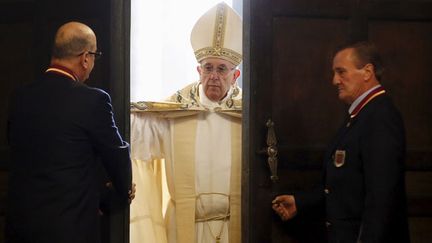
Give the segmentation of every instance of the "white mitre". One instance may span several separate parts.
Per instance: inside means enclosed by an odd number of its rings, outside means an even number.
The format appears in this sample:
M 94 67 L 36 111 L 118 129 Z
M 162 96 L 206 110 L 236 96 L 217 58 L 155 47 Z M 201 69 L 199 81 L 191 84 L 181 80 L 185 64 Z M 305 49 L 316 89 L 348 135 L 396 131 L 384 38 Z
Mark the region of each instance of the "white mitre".
M 204 59 L 211 57 L 224 59 L 232 63 L 237 66 L 242 62 L 242 21 L 239 15 L 229 6 L 225 3 L 221 2 L 209 10 L 202 16 L 197 21 L 191 33 L 191 42 L 197 61 L 200 62 Z

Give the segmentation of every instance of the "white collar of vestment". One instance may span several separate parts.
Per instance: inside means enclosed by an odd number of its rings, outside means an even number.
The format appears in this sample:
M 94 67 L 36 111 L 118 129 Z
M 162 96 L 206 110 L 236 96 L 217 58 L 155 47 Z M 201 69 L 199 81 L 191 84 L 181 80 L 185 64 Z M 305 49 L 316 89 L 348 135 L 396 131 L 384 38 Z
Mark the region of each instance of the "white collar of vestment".
M 232 86 L 230 88 L 227 93 L 227 94 L 222 100 L 217 102 L 215 101 L 210 100 L 206 95 L 204 91 L 203 86 L 202 84 L 199 84 L 199 99 L 200 105 L 207 109 L 212 110 L 214 110 L 220 108 L 224 108 L 224 105 L 228 99 L 232 96 L 234 90 Z

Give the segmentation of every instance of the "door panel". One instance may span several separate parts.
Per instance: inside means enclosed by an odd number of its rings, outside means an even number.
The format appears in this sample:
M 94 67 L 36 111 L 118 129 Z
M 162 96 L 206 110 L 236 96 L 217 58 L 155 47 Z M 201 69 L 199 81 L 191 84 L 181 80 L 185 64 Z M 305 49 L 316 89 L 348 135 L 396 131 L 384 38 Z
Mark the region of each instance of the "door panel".
M 244 63 L 243 184 L 243 242 L 326 242 L 324 218 L 313 211 L 308 219 L 296 219 L 285 224 L 272 212 L 271 201 L 275 195 L 300 190 L 308 190 L 320 183 L 322 158 L 325 148 L 340 125 L 348 107 L 338 100 L 336 90 L 331 84 L 332 51 L 339 45 L 352 40 L 370 40 L 376 43 L 383 57 L 386 68 L 383 84 L 403 114 L 407 132 L 407 170 L 406 177 L 409 211 L 410 231 L 412 242 L 430 242 L 432 235 L 429 229 L 432 222 L 432 175 L 432 110 L 429 97 L 432 89 L 432 45 L 432 1 L 394 1 L 318 0 L 311 1 L 291 0 L 249 0 L 244 3 Z M 271 182 L 266 152 L 267 119 L 273 120 L 277 138 L 279 182 Z
M 329 137 L 339 124 L 330 122 L 334 120 L 341 120 L 343 115 L 340 104 L 334 105 L 337 101 L 336 89 L 331 86 L 330 60 L 331 56 L 331 51 L 335 43 L 340 43 L 344 41 L 347 34 L 347 19 L 294 18 L 276 17 L 273 23 L 273 53 L 272 112 L 271 116 L 276 124 L 279 134 L 283 134 L 278 140 L 280 144 L 292 149 L 309 147 L 320 148 L 325 148 Z M 285 98 L 289 102 L 279 102 Z M 286 119 L 288 113 L 290 119 Z
M 432 62 L 432 21 L 414 21 L 406 22 L 398 20 L 372 20 L 369 25 L 369 35 L 371 39 L 375 40 L 376 44 L 386 58 L 385 85 L 391 85 L 391 95 L 395 97 L 395 102 L 402 111 L 407 129 L 407 141 L 409 145 L 409 149 L 418 149 L 425 145 L 432 145 L 432 129 L 430 121 L 430 114 L 432 110 L 429 102 L 424 102 L 430 99 L 432 84 L 431 85 L 432 69 L 429 67 Z M 393 33 L 398 33 L 397 37 Z
M 6 137 L 6 124 L 9 98 L 15 88 L 25 83 L 31 82 L 37 77 L 42 74 L 49 63 L 51 47 L 55 32 L 60 25 L 68 21 L 79 21 L 87 24 L 95 31 L 98 41 L 98 49 L 103 50 L 103 57 L 98 60 L 87 84 L 91 86 L 102 88 L 111 95 L 115 118 L 121 134 L 128 140 L 129 136 L 129 34 L 130 0 L 115 0 L 110 1 L 100 0 L 87 1 L 83 0 L 64 0 L 60 2 L 56 0 L 0 0 L 0 30 L 2 34 L 0 44 L 5 47 L 3 51 L 4 57 L 1 61 L 2 80 L 0 87 L 0 118 L 0 235 L 0 243 L 4 240 L 3 230 L 6 213 L 8 165 L 11 159 Z M 103 242 L 128 242 L 129 227 L 129 215 L 127 209 L 121 209 L 104 216 L 102 234 Z

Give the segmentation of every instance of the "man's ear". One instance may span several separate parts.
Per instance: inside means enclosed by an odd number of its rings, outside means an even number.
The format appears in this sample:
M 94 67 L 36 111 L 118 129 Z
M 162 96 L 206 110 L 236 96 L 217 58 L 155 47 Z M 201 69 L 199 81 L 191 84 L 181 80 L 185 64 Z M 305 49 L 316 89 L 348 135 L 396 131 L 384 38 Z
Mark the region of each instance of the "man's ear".
M 89 67 L 89 62 L 87 53 L 85 53 L 81 55 L 80 58 L 79 63 L 80 61 L 80 65 L 86 69 Z
M 369 63 L 367 64 L 363 67 L 364 73 L 364 80 L 367 81 L 365 80 L 370 80 L 373 76 L 375 72 L 373 64 Z
M 199 73 L 200 77 L 201 75 L 201 70 L 202 72 L 201 67 L 199 64 L 196 68 L 198 73 Z
M 232 83 L 233 85 L 235 83 L 237 79 L 240 75 L 241 73 L 239 69 L 236 69 L 234 73 L 234 77 Z

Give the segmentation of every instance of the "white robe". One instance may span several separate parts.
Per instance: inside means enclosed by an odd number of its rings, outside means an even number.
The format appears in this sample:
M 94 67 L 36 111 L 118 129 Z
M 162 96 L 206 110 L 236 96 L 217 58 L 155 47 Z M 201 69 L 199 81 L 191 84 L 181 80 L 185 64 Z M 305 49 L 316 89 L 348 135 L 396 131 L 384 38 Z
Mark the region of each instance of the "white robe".
M 200 86 L 199 104 L 207 110 L 198 112 L 191 116 L 177 113 L 149 113 L 131 113 L 131 134 L 133 170 L 134 181 L 137 185 L 136 199 L 131 203 L 131 243 L 145 242 L 166 243 L 183 243 L 176 240 L 180 225 L 189 220 L 175 218 L 179 215 L 185 215 L 190 218 L 187 213 L 176 212 L 177 206 L 180 202 L 175 199 L 180 190 L 192 191 L 195 195 L 194 202 L 194 219 L 203 219 L 225 215 L 230 212 L 230 204 L 231 184 L 232 146 L 240 147 L 240 135 L 236 139 L 233 146 L 233 125 L 238 124 L 242 120 L 213 110 L 221 105 L 210 101 L 203 94 Z M 190 231 L 187 226 L 183 227 L 186 231 L 179 231 L 184 236 L 178 237 L 183 239 L 193 232 L 192 241 L 203 243 L 216 242 L 215 238 L 219 236 L 221 243 L 229 243 L 229 226 L 230 218 L 225 220 L 204 220 L 204 222 L 194 222 L 195 229 Z M 164 225 L 162 217 L 162 204 L 161 179 L 163 174 L 160 162 L 166 160 L 166 176 L 169 193 L 171 197 L 166 215 Z M 184 165 L 176 165 L 181 154 L 192 148 L 195 160 L 189 169 L 182 173 L 183 177 L 176 175 L 176 168 Z M 190 137 L 184 128 L 192 126 L 194 137 Z M 192 186 L 182 181 L 188 178 L 192 178 Z M 178 142 L 177 133 L 182 135 L 183 142 Z M 237 192 L 236 203 L 239 207 L 239 188 Z M 194 175 L 184 175 L 191 170 L 195 171 Z M 178 150 L 179 144 L 186 147 Z M 241 214 L 237 213 L 234 217 L 239 218 Z M 240 187 L 240 183 L 236 182 L 236 187 Z M 236 219 L 236 225 L 241 221 Z M 236 148 L 237 153 L 242 150 Z M 238 225 L 236 231 L 241 229 Z M 236 173 L 240 173 L 238 167 Z M 236 129 L 240 130 L 240 125 Z M 166 237 L 163 232 L 167 232 Z

